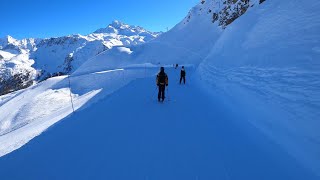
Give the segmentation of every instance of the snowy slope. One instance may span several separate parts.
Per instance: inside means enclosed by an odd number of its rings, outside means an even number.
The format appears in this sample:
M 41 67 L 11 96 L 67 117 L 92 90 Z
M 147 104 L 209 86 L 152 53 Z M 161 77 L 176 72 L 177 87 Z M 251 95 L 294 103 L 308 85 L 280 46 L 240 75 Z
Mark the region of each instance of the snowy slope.
M 159 36 L 162 33 L 154 33 L 146 30 L 141 27 L 127 25 L 118 21 L 115 21 L 107 27 L 114 30 L 113 32 L 100 30 L 86 36 L 80 35 L 72 35 L 68 36 L 44 39 L 29 39 L 17 40 L 10 36 L 4 38 L 0 38 L 0 71 L 2 88 L 0 90 L 0 94 L 4 94 L 27 87 L 23 84 L 27 84 L 31 85 L 33 80 L 43 80 L 58 74 L 66 74 L 74 71 L 87 60 L 115 46 L 128 46 L 140 44 L 147 42 Z M 14 59 L 10 59 L 9 56 L 12 58 L 15 57 Z M 8 53 L 12 55 L 7 55 Z
M 184 20 L 171 30 L 152 41 L 143 45 L 132 46 L 128 47 L 115 47 L 110 50 L 90 59 L 74 72 L 72 77 L 80 77 L 87 75 L 114 69 L 131 67 L 135 64 L 141 64 L 136 67 L 142 67 L 142 72 L 147 67 L 146 63 L 157 64 L 189 63 L 188 64 L 198 65 L 209 52 L 217 39 L 223 32 L 223 28 L 212 22 L 212 14 L 208 13 L 203 13 L 202 9 L 211 7 L 215 10 L 211 13 L 220 11 L 224 8 L 214 6 L 208 2 L 200 4 L 192 9 L 189 14 Z M 98 43 L 103 41 L 103 44 L 114 43 L 113 45 L 121 45 L 115 37 L 121 38 L 119 31 L 129 35 L 126 29 L 132 29 L 132 32 L 140 34 L 149 33 L 140 28 L 128 26 L 116 21 L 111 25 L 98 31 L 101 34 L 93 34 L 86 36 L 77 35 L 58 38 L 45 39 L 40 42 L 36 52 L 32 55 L 36 62 L 35 67 L 42 67 L 38 69 L 53 71 L 58 67 L 60 71 L 63 67 L 62 64 L 69 66 L 70 61 L 74 65 L 80 66 L 82 62 L 102 50 L 94 48 L 98 46 L 91 46 L 86 42 Z M 23 116 L 19 119 L 19 114 L 25 108 L 18 108 L 16 112 L 9 113 L 1 118 L 1 132 L 5 134 L 19 128 L 22 125 L 40 121 L 50 120 L 50 114 L 35 118 L 27 118 Z M 22 145 L 40 133 L 40 131 L 31 136 L 26 139 L 17 141 L 23 143 L 16 145 L 13 140 L 5 149 L 9 148 L 9 150 L 3 150 L 3 155 L 11 151 Z M 21 93 L 11 99 L 5 98 L 2 107 L 4 113 L 11 105 L 19 102 L 14 100 L 21 99 Z M 20 104 L 30 107 L 29 103 L 39 101 L 38 99 L 32 100 L 37 97 L 35 94 L 46 94 L 46 92 L 36 92 L 27 102 L 20 102 Z M 104 84 L 94 83 L 94 86 L 89 88 L 88 93 L 94 90 L 104 89 Z M 55 109 L 62 109 L 65 105 L 65 101 L 61 101 L 62 104 L 57 103 L 58 108 L 52 107 Z M 37 55 L 44 58 L 49 54 L 50 55 L 46 61 L 37 60 Z M 69 51 L 80 46 L 76 51 L 68 55 Z M 79 86 L 86 83 L 79 81 Z M 134 75 L 131 79 L 138 78 Z M 56 56 L 56 60 L 50 58 Z M 112 28 L 114 31 L 107 31 Z M 78 57 L 78 61 L 73 59 Z M 41 130 L 46 130 L 46 126 Z M 147 65 L 151 67 L 155 65 Z M 26 92 L 30 92 L 29 88 Z M 66 115 L 69 113 L 61 113 Z M 65 93 L 65 90 L 60 91 Z M 47 100 L 42 101 L 47 103 Z
M 40 39 L 35 39 L 33 38 L 18 40 L 8 35 L 9 36 L 3 37 L 5 38 L 0 38 L 0 48 L 1 50 L 9 52 L 15 54 L 25 53 L 29 51 L 33 51 L 36 49 L 36 45 L 39 40 Z
M 75 63 L 80 64 L 91 57 L 96 55 L 103 51 L 107 50 L 107 47 L 103 43 L 103 41 L 97 41 L 89 39 L 87 37 L 79 35 L 73 35 L 69 36 L 56 38 L 45 39 L 40 42 L 37 46 L 37 52 L 32 53 L 31 57 L 36 60 L 35 68 L 47 73 L 63 72 L 67 73 L 74 69 L 78 67 L 68 63 Z M 76 55 L 78 58 L 73 57 Z M 68 59 L 72 58 L 72 60 Z M 75 62 L 68 62 L 73 61 Z
M 36 76 L 36 72 L 32 65 L 34 64 L 34 60 L 29 57 L 30 53 L 36 50 L 36 43 L 40 40 L 31 38 L 29 39 L 17 40 L 10 36 L 5 37 L 0 39 L 0 95 L 4 94 L 27 87 L 33 84 L 33 80 Z
M 144 44 L 125 48 L 120 47 L 116 47 L 95 57 L 84 63 L 83 68 L 79 68 L 78 71 L 85 72 L 89 72 L 106 69 L 126 66 L 131 64 L 150 63 L 155 65 L 160 64 L 175 64 L 173 63 L 199 64 L 208 52 L 221 32 L 220 28 L 215 26 L 211 23 L 205 23 L 211 21 L 199 15 L 199 18 L 187 25 L 181 23 L 168 32 L 163 34 L 154 40 Z M 208 36 L 196 36 L 200 34 L 208 34 Z M 206 43 L 206 46 L 201 45 Z
M 93 71 L 100 67 L 102 69 L 119 67 L 134 63 L 137 64 L 141 63 L 164 64 L 193 64 L 197 65 L 203 61 L 214 45 L 222 33 L 227 24 L 232 22 L 252 8 L 259 5 L 259 0 L 237 1 L 231 1 L 217 0 L 207 0 L 192 8 L 188 14 L 184 19 L 168 32 L 149 42 L 141 45 L 129 47 L 129 49 L 125 51 L 121 48 L 114 48 L 93 58 L 83 65 L 94 69 L 90 70 L 88 67 L 87 72 Z M 216 13 L 216 17 L 214 20 L 213 18 Z M 243 10 L 243 6 L 245 7 L 245 11 Z
M 277 144 L 271 141 L 262 133 L 247 122 L 239 122 L 239 114 L 232 114 L 218 101 L 211 101 L 208 95 L 199 88 L 190 84 L 179 86 L 176 79 L 180 71 L 172 68 L 166 68 L 170 81 L 169 89 L 167 96 L 170 100 L 160 105 L 156 100 L 155 93 L 154 77 L 137 79 L 113 94 L 97 102 L 88 108 L 77 112 L 49 130 L 26 146 L 0 159 L 1 177 L 5 179 L 114 179 L 122 180 L 133 179 L 175 180 L 180 179 L 217 179 L 221 180 L 240 179 L 283 179 L 298 180 L 303 179 L 314 180 L 318 179 L 310 171 L 302 166 Z M 115 73 L 112 77 L 115 81 L 104 81 L 112 86 L 123 75 Z M 150 74 L 156 73 L 159 67 L 150 69 Z M 128 70 L 132 72 L 140 71 L 139 67 Z M 193 69 L 187 68 L 188 75 L 192 75 Z M 102 74 L 103 79 L 108 78 L 110 74 Z M 88 82 L 90 75 L 84 78 L 84 82 Z M 18 168 L 20 173 L 14 173 Z M 85 87 L 91 87 L 87 83 Z
M 0 95 L 1 95 L 17 90 L 28 87 L 29 86 L 33 84 L 33 80 L 31 79 L 35 79 L 36 73 L 35 69 L 31 67 L 34 63 L 35 62 L 31 59 L 30 59 L 28 54 L 14 54 L 4 51 L 0 50 Z
M 320 170 L 319 120 L 320 112 L 320 55 L 319 51 L 320 43 L 320 14 L 318 10 L 320 6 L 319 0 L 312 0 L 305 3 L 297 1 L 280 1 L 270 0 L 257 7 L 229 26 L 219 38 L 211 52 L 201 64 L 198 71 L 206 89 L 215 93 L 219 93 L 234 110 L 247 115 L 247 120 L 263 131 L 286 148 L 288 152 L 319 174 Z
M 71 76 L 71 98 L 69 92 L 69 80 L 65 76 L 54 78 L 27 89 L 4 96 L 0 96 L 0 113 L 6 115 L 0 117 L 0 167 L 4 172 L 5 178 L 20 179 L 25 174 L 34 179 L 54 179 L 58 177 L 72 179 L 298 179 L 319 179 L 319 134 L 317 130 L 319 126 L 319 47 L 319 2 L 312 0 L 308 3 L 287 0 L 283 1 L 269 0 L 260 5 L 260 1 L 225 1 L 205 0 L 191 10 L 187 17 L 170 31 L 145 44 L 123 47 L 122 41 L 112 40 L 117 46 L 90 59 L 79 66 Z M 166 65 L 169 75 L 169 88 L 166 104 L 156 103 L 156 90 L 154 79 L 160 65 Z M 175 63 L 192 65 L 187 67 L 187 86 L 178 86 L 179 71 L 169 68 Z M 90 41 L 92 37 L 102 41 L 105 32 L 115 35 L 116 31 L 109 27 L 96 31 L 103 33 L 80 37 Z M 33 139 L 60 120 L 64 120 L 37 138 Z M 68 54 L 68 63 L 78 53 Z M 77 112 L 72 115 L 71 100 Z M 17 166 L 25 173 L 14 173 Z M 84 50 L 90 53 L 96 49 Z M 72 36 L 66 40 L 72 42 Z M 56 169 L 60 172 L 57 176 Z
M 86 105 L 87 101 L 91 100 L 91 104 L 116 91 L 136 78 L 154 75 L 157 70 L 151 67 L 147 71 L 144 66 L 141 67 L 130 67 L 125 69 L 117 69 L 78 75 L 70 75 L 71 93 L 69 87 L 69 79 L 65 76 L 51 78 L 34 86 L 16 93 L 11 94 L 4 96 L 0 96 L 0 115 L 0 157 L 11 152 L 24 145 L 32 139 L 40 134 L 55 123 L 72 114 L 72 103 L 75 110 L 76 110 Z
M 55 38 L 45 39 L 40 42 L 37 47 L 37 51 L 32 54 L 32 58 L 36 60 L 35 68 L 43 70 L 46 73 L 51 73 L 62 72 L 67 73 L 75 70 L 82 64 L 89 59 L 96 56 L 100 53 L 109 49 L 115 46 L 130 46 L 144 43 L 149 41 L 155 38 L 162 33 L 154 33 L 146 30 L 140 27 L 132 26 L 123 23 L 118 21 L 115 21 L 106 28 L 98 30 L 91 34 L 85 36 L 81 35 L 74 35 L 62 37 Z

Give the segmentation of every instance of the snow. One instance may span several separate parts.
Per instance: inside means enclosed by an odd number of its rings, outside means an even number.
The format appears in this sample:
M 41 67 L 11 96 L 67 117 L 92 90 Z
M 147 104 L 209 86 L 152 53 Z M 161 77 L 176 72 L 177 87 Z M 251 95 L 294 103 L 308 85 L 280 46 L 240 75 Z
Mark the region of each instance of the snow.
M 156 32 L 152 32 L 148 31 L 141 27 L 137 26 L 132 26 L 121 22 L 117 20 L 115 20 L 105 28 L 102 28 L 94 32 L 94 34 L 109 34 L 120 35 L 130 37 L 135 37 L 140 36 L 146 39 L 149 39 L 146 41 L 149 41 L 155 38 L 161 34 L 162 33 Z M 137 42 L 136 44 L 141 44 Z
M 160 105 L 155 98 L 156 91 L 154 77 L 150 77 L 134 80 L 123 88 L 91 106 L 68 117 L 21 149 L 1 158 L 0 163 L 3 178 L 16 179 L 27 177 L 31 179 L 58 179 L 62 178 L 71 179 L 177 179 L 305 179 L 317 179 L 308 170 L 301 166 L 278 145 L 249 123 L 236 121 L 239 117 L 235 114 L 225 113 L 229 110 L 224 108 L 219 101 L 210 101 L 210 95 L 204 93 L 202 89 L 192 85 L 193 80 L 187 79 L 187 85 L 179 85 L 177 80 L 179 71 L 172 68 L 166 68 L 170 82 L 167 94 L 168 101 Z M 153 74 L 157 72 L 158 68 L 154 68 L 147 74 Z M 192 75 L 194 70 L 187 67 L 188 74 Z M 139 67 L 129 71 L 140 71 Z M 19 173 L 13 173 L 15 169 L 19 169 Z
M 221 94 L 221 98 L 225 98 L 225 102 L 237 112 L 246 114 L 246 119 L 264 132 L 278 143 L 285 147 L 289 153 L 319 174 L 320 161 L 319 130 L 320 89 L 319 54 L 314 49 L 319 46 L 320 32 L 319 14 L 317 10 L 320 6 L 319 1 L 311 1 L 307 3 L 301 3 L 297 1 L 267 1 L 260 6 L 256 7 L 229 26 L 217 41 L 211 52 L 200 66 L 198 71 L 205 87 L 209 91 Z
M 83 49 L 83 60 L 71 75 L 52 78 L 29 88 L 0 97 L 0 167 L 3 171 L 2 177 L 6 179 L 25 179 L 26 175 L 28 179 L 283 179 L 319 179 L 320 175 L 319 111 L 320 105 L 319 40 L 320 24 L 318 11 L 320 4 L 317 0 L 311 0 L 307 3 L 286 0 L 282 1 L 269 0 L 259 5 L 257 0 L 250 1 L 250 7 L 245 14 L 224 29 L 216 22 L 212 23 L 212 13 L 221 11 L 224 7 L 222 1 L 209 0 L 193 8 L 185 19 L 168 32 L 149 42 L 143 44 L 126 46 L 117 39 L 119 31 L 124 30 L 128 26 L 116 21 L 106 28 L 98 30 L 101 34 L 69 36 L 66 41 L 76 39 L 88 47 L 88 51 Z M 166 101 L 162 104 L 157 102 L 157 88 L 155 84 L 155 76 L 160 66 L 164 66 L 169 76 L 169 86 L 166 92 Z M 176 64 L 185 65 L 187 73 L 187 85 L 178 85 L 179 69 L 172 68 Z M 101 44 L 111 47 L 109 51 L 98 52 L 95 44 L 104 41 L 106 31 L 111 38 Z M 71 101 L 76 109 L 73 114 Z M 73 52 L 72 57 L 80 56 Z M 130 42 L 131 38 L 123 40 Z
M 127 47 L 125 48 L 131 53 L 128 53 L 120 47 L 114 47 L 86 61 L 75 73 L 79 73 L 81 71 L 90 72 L 97 71 L 101 71 L 104 69 L 110 69 L 128 66 L 132 64 L 141 64 L 150 63 L 156 65 L 160 64 L 164 65 L 173 64 L 190 64 L 197 65 L 205 58 L 205 54 L 209 53 L 215 41 L 222 32 L 221 28 L 214 26 L 214 24 L 208 23 L 208 17 L 203 18 L 203 16 L 197 16 L 193 21 L 187 24 L 183 24 L 182 22 L 168 32 L 149 42 L 140 45 Z M 206 34 L 206 36 L 195 36 L 200 34 Z
M 9 52 L 7 52 L 0 50 L 0 55 L 1 55 L 3 59 L 10 59 L 15 56 L 15 55 Z
M 118 47 L 119 52 L 126 53 L 127 54 L 131 54 L 132 52 L 129 48 L 123 47 Z
M 34 64 L 34 60 L 30 59 L 28 54 L 18 54 L 18 55 L 3 51 L 0 50 L 0 56 L 4 57 L 1 59 L 0 57 L 0 70 L 1 78 L 7 78 L 10 76 L 20 73 L 24 74 L 29 73 L 30 73 L 35 76 L 36 72 L 31 66 Z
M 97 101 L 114 92 L 129 83 L 134 79 L 141 77 L 150 76 L 150 70 L 144 70 L 146 69 L 132 66 L 124 71 L 124 69 L 114 69 L 102 71 L 98 71 L 91 73 L 77 74 L 70 76 L 71 88 L 71 93 L 72 99 L 70 98 L 69 80 L 66 75 L 50 79 L 20 92 L 18 95 L 8 95 L 0 99 L 0 115 L 1 113 L 0 122 L 0 157 L 15 150 L 22 146 L 57 122 L 72 114 L 72 100 L 74 108 L 76 110 L 90 105 L 89 100 L 93 101 Z
M 79 35 L 81 34 L 67 36 L 43 39 L 36 39 L 32 38 L 20 40 L 15 39 L 10 36 L 4 38 L 0 38 L 0 55 L 4 54 L 8 58 L 7 54 L 12 54 L 16 56 L 28 56 L 29 60 L 36 63 L 26 63 L 23 67 L 25 72 L 33 72 L 37 71 L 38 79 L 34 75 L 34 80 L 43 80 L 55 73 L 62 73 L 67 74 L 74 71 L 79 67 L 87 60 L 115 46 L 130 46 L 144 43 L 150 41 L 160 35 L 162 33 L 154 33 L 137 26 L 132 26 L 116 21 L 108 26 L 114 28 L 117 32 L 95 32 L 88 35 Z M 8 77 L 14 74 L 20 73 L 21 69 L 13 69 L 5 63 L 1 63 L 1 59 L 0 57 L 1 68 L 4 69 L 0 72 L 2 76 Z M 11 66 L 15 66 L 15 63 L 23 64 L 26 61 L 11 61 Z
M 3 37 L 5 38 L 0 38 L 0 49 L 1 49 L 17 54 L 21 53 L 21 51 L 25 52 L 32 51 L 36 50 L 36 44 L 39 39 L 35 39 L 33 38 L 18 40 L 14 38 L 13 37 L 8 35 L 9 36 Z

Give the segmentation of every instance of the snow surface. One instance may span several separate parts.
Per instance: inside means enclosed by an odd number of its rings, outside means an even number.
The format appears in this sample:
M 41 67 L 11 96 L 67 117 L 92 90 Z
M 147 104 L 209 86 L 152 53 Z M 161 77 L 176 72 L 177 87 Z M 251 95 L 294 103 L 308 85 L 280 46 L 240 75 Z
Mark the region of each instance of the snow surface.
M 0 159 L 1 176 L 6 179 L 19 179 L 27 177 L 31 179 L 158 179 L 267 179 L 317 179 L 310 171 L 302 166 L 284 150 L 248 122 L 238 122 L 240 117 L 236 114 L 230 114 L 219 101 L 211 101 L 208 94 L 204 93 L 202 89 L 192 85 L 193 80 L 186 79 L 189 84 L 184 86 L 178 84 L 178 79 L 179 70 L 167 68 L 170 83 L 167 95 L 168 101 L 160 105 L 155 98 L 156 91 L 154 77 L 137 79 L 118 91 L 100 101 L 90 100 L 89 104 L 95 104 L 66 118 L 60 123 L 24 147 Z M 154 68 L 146 74 L 153 74 L 157 72 L 158 68 Z M 193 69 L 187 68 L 188 75 L 192 74 Z M 141 71 L 136 68 L 130 71 Z M 14 173 L 18 168 L 20 173 Z
M 165 65 L 178 63 L 179 64 L 190 64 L 199 65 L 210 51 L 215 42 L 223 31 L 221 28 L 212 23 L 207 23 L 211 21 L 211 17 L 206 14 L 201 14 L 196 16 L 188 23 L 181 22 L 168 32 L 163 34 L 151 41 L 140 45 L 127 47 L 130 49 L 130 54 L 121 51 L 121 48 L 115 47 L 96 56 L 87 61 L 82 66 L 86 68 L 80 68 L 76 71 L 86 71 L 91 72 L 100 68 L 100 70 L 127 66 L 131 64 L 150 63 L 158 65 L 159 64 Z M 199 8 L 195 8 L 190 12 L 195 14 Z
M 3 58 L 0 58 L 0 72 L 1 78 L 7 78 L 11 76 L 19 73 L 22 74 L 30 73 L 34 76 L 35 76 L 36 72 L 34 68 L 30 67 L 34 64 L 34 60 L 30 59 L 28 54 L 12 54 L 12 53 L 0 50 L 0 56 Z
M 236 111 L 247 115 L 246 120 L 252 123 L 271 137 L 278 143 L 282 145 L 294 156 L 320 175 L 320 133 L 319 129 L 320 121 L 320 54 L 315 50 L 320 44 L 320 14 L 317 10 L 320 6 L 319 1 L 313 0 L 308 3 L 301 3 L 297 1 L 277 1 L 270 0 L 255 8 L 228 27 L 217 41 L 211 52 L 200 66 L 198 71 L 206 89 L 221 94 L 221 98 L 226 98 L 226 102 Z
M 99 93 L 99 96 L 95 99 L 100 99 L 122 87 L 133 79 L 138 77 L 145 76 L 148 71 L 144 68 L 140 68 L 140 70 L 133 70 L 137 68 L 131 67 L 124 72 L 124 69 L 118 69 L 79 75 L 70 76 L 71 92 L 71 96 L 70 98 L 69 80 L 66 76 L 62 76 L 50 79 L 28 89 L 20 91 L 18 94 L 8 95 L 0 99 L 1 106 L 0 111 L 1 116 L 0 119 L 0 157 L 15 150 L 28 142 L 32 139 L 40 134 L 53 124 L 61 120 L 72 113 L 72 100 L 75 111 L 76 110 L 82 107 L 91 99 Z
M 69 80 L 66 76 L 50 79 L 33 87 L 0 97 L 0 113 L 6 115 L 0 117 L 0 167 L 2 176 L 6 179 L 22 179 L 26 176 L 31 179 L 204 179 L 320 179 L 320 168 L 319 117 L 320 98 L 319 53 L 320 15 L 317 10 L 320 6 L 318 0 L 311 0 L 307 3 L 286 0 L 282 1 L 268 0 L 257 6 L 258 1 L 251 1 L 256 4 L 224 30 L 216 23 L 212 23 L 211 15 L 202 10 L 208 8 L 217 13 L 222 7 L 211 8 L 210 4 L 219 1 L 207 0 L 205 4 L 194 7 L 185 19 L 170 31 L 145 44 L 127 47 L 115 47 L 87 60 L 70 76 L 71 84 L 71 99 L 69 90 Z M 155 76 L 160 66 L 165 66 L 169 76 L 169 86 L 166 103 L 160 105 L 156 100 Z M 187 65 L 187 85 L 183 86 L 178 85 L 179 71 L 171 68 L 175 63 Z M 71 100 L 73 101 L 76 112 L 72 114 Z M 34 138 L 46 130 L 41 136 Z M 20 173 L 15 173 L 18 168 Z

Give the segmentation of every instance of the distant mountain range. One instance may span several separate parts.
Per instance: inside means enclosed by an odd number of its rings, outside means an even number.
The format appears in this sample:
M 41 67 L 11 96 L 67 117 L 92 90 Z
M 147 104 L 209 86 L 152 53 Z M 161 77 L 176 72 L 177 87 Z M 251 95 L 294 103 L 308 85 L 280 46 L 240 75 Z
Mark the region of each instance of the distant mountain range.
M 18 40 L 10 36 L 5 37 L 0 39 L 0 95 L 20 89 L 33 84 L 33 80 L 43 80 L 49 77 L 59 74 L 66 74 L 72 72 L 84 62 L 94 56 L 115 46 L 128 46 L 141 44 L 150 41 L 159 36 L 162 32 L 152 32 L 138 26 L 132 26 L 116 20 L 107 26 L 87 35 L 73 35 L 41 39 L 31 38 Z

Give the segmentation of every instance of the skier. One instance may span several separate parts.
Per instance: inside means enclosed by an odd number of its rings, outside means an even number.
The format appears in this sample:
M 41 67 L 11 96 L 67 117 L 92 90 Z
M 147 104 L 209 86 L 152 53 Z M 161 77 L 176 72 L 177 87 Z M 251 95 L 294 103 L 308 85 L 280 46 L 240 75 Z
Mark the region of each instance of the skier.
M 184 67 L 183 65 L 181 70 L 180 77 L 180 83 L 181 85 L 183 79 L 184 85 L 185 83 L 186 79 L 185 81 L 186 72 L 184 68 Z
M 164 67 L 162 67 L 161 66 L 160 71 L 157 76 L 156 82 L 158 87 L 159 87 L 158 98 L 159 103 L 161 99 L 162 101 L 164 101 L 165 97 L 165 87 L 168 86 L 168 77 L 166 73 L 164 71 Z

